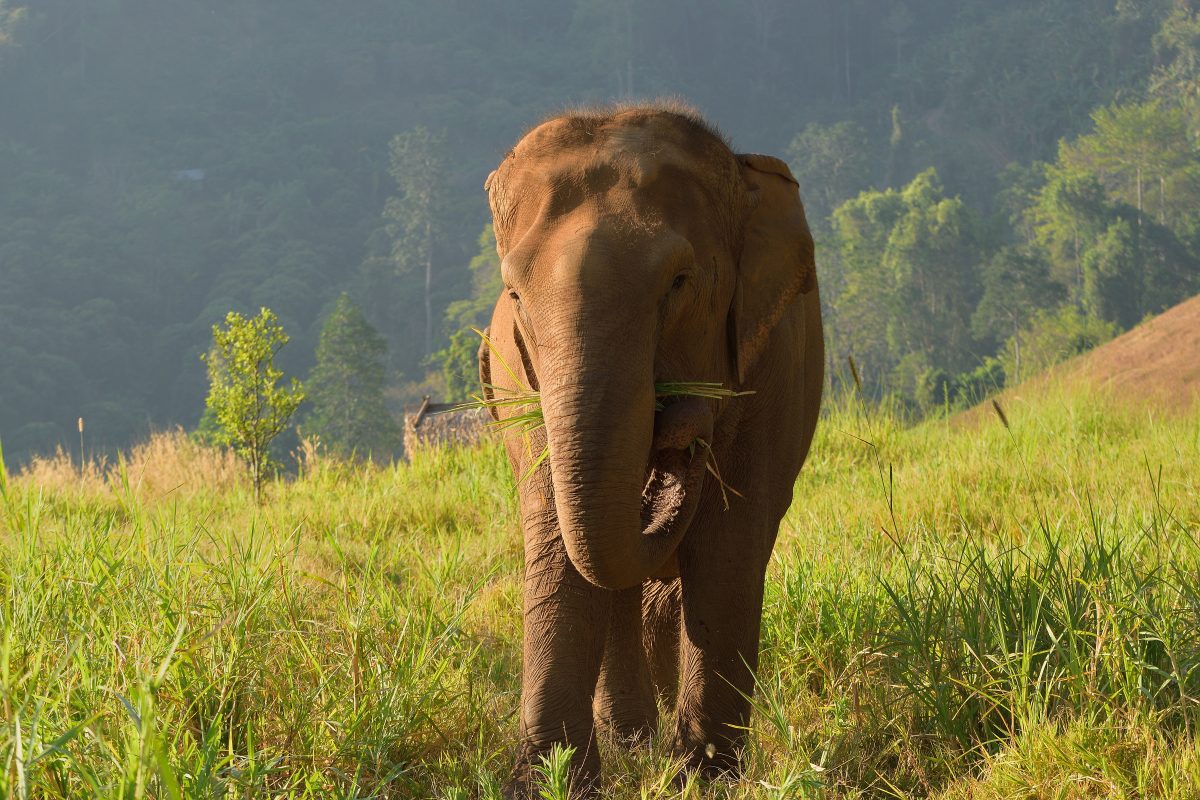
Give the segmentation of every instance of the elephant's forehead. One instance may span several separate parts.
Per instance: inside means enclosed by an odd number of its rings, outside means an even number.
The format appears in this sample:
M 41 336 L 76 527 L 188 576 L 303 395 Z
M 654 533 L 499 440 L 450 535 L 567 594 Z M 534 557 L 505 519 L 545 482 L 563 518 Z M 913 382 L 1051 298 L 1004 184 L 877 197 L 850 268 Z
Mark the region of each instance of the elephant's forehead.
M 550 188 L 572 183 L 593 193 L 617 187 L 646 187 L 668 174 L 673 179 L 690 179 L 699 183 L 713 182 L 723 171 L 721 162 L 732 159 L 723 144 L 670 116 L 636 115 L 630 114 L 603 121 L 574 118 L 558 118 L 545 122 L 526 134 L 514 149 L 509 167 L 519 180 L 543 184 Z
M 663 180 L 679 182 L 705 183 L 706 173 L 696 160 L 667 143 L 642 140 L 628 141 L 614 137 L 596 146 L 585 148 L 579 147 L 551 154 L 545 153 L 530 157 L 514 165 L 514 177 L 535 192 L 538 188 L 553 192 L 580 190 L 596 195 L 615 190 L 649 189 Z
M 690 219 L 702 208 L 710 208 L 720 204 L 723 196 L 720 188 L 693 155 L 683 152 L 670 143 L 655 142 L 650 137 L 621 134 L 589 147 L 576 147 L 526 158 L 515 163 L 509 181 L 518 217 L 531 222 L 535 217 L 556 221 L 576 212 L 627 215 L 630 221 L 640 220 L 640 225 L 657 225 L 668 220 L 679 222 Z
M 545 233 L 560 222 L 611 218 L 648 233 L 668 226 L 696 240 L 728 235 L 730 218 L 740 206 L 742 194 L 740 166 L 728 146 L 716 135 L 696 123 L 670 114 L 631 110 L 607 117 L 565 116 L 546 121 L 526 134 L 501 164 L 489 187 L 498 238 L 503 250 L 534 229 Z

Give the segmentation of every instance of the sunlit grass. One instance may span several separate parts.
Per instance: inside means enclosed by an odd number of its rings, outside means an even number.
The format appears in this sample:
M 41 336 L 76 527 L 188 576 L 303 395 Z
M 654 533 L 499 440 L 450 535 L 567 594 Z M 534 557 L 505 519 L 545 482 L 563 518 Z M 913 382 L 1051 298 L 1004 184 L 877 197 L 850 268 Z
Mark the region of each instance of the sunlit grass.
M 746 778 L 738 784 L 676 784 L 668 730 L 641 751 L 605 744 L 605 798 L 744 798 L 897 796 L 990 797 L 1193 797 L 1200 782 L 1200 413 L 1172 417 L 1086 393 L 1053 393 L 1006 405 L 1009 429 L 992 416 L 966 426 L 943 419 L 907 428 L 900 415 L 847 400 L 831 403 L 781 531 L 768 583 L 760 674 Z M 511 478 L 498 445 L 423 453 L 411 465 L 355 467 L 316 459 L 296 481 L 275 483 L 261 508 L 244 482 L 174 488 L 178 479 L 74 480 L 60 471 L 0 476 L 0 793 L 15 797 L 496 797 L 514 755 L 519 691 L 521 545 Z M 552 758 L 544 767 L 546 797 L 562 794 L 566 772 Z

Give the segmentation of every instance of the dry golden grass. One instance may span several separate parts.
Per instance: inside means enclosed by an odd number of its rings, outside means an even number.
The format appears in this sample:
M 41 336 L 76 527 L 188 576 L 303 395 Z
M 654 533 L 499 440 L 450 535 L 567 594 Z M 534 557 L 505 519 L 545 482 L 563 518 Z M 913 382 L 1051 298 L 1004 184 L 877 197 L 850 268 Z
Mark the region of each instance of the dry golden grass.
M 236 487 L 247 481 L 244 467 L 231 450 L 201 445 L 190 439 L 182 429 L 178 427 L 172 430 L 155 434 L 147 441 L 134 447 L 125 468 L 131 484 L 141 493 L 153 498 L 179 489 L 193 493 L 202 490 L 219 491 Z
M 153 434 L 148 440 L 133 447 L 128 456 L 121 456 L 114 464 L 103 456 L 95 456 L 82 463 L 59 447 L 53 456 L 34 457 L 15 478 L 18 482 L 51 490 L 70 490 L 93 496 L 132 492 L 140 499 L 151 500 L 177 492 L 192 494 L 223 491 L 244 485 L 247 480 L 244 467 L 231 450 L 203 445 L 191 440 L 180 427 Z
M 17 480 L 28 485 L 59 491 L 75 489 L 88 494 L 97 494 L 106 493 L 108 486 L 105 476 L 108 470 L 107 461 L 102 455 L 84 462 L 81 466 L 80 461 L 59 446 L 52 456 L 34 456 L 17 475 Z

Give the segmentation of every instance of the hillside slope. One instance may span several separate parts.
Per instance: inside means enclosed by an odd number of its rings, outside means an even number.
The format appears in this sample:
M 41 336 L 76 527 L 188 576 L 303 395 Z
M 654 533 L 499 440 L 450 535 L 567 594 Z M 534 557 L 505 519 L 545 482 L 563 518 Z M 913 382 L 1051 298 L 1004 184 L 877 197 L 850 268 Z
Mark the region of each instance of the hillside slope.
M 1115 339 L 1052 370 L 1050 376 L 1060 376 L 1068 382 L 1087 381 L 1100 388 L 1109 389 L 1122 399 L 1136 400 L 1153 398 L 1174 408 L 1189 407 L 1200 398 L 1200 294 L 1141 324 Z
M 1123 402 L 1151 402 L 1158 408 L 1184 412 L 1200 405 L 1200 299 L 1198 295 L 1146 321 L 1111 341 L 1002 392 L 996 398 L 1011 419 L 1028 400 L 1036 408 L 1040 396 L 1055 389 L 1070 392 L 1086 386 L 1106 393 Z M 957 415 L 953 420 L 956 425 L 972 426 L 996 417 L 991 399 Z

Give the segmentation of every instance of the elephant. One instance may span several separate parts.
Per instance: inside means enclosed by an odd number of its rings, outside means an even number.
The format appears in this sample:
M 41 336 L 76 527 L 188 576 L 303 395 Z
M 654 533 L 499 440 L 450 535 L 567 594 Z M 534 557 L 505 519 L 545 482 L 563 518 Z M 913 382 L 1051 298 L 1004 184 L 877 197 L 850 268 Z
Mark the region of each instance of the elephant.
M 711 776 L 739 774 L 755 681 L 766 570 L 780 524 L 814 435 L 824 383 L 824 348 L 813 244 L 796 181 L 784 161 L 766 155 L 736 154 L 718 131 L 686 105 L 655 102 L 573 110 L 545 120 L 523 136 L 485 181 L 504 284 L 479 352 L 480 377 L 489 411 L 500 422 L 529 409 L 501 402 L 522 392 L 537 391 L 544 425 L 533 430 L 505 429 L 505 450 L 516 477 L 524 540 L 523 649 L 518 753 L 505 796 L 529 797 L 532 768 L 557 744 L 573 748 L 572 779 L 584 793 L 596 791 L 600 773 L 597 732 L 628 742 L 644 741 L 656 731 L 660 703 L 675 714 L 673 745 L 689 769 Z M 738 396 L 657 396 L 656 384 L 697 381 L 720 383 Z

